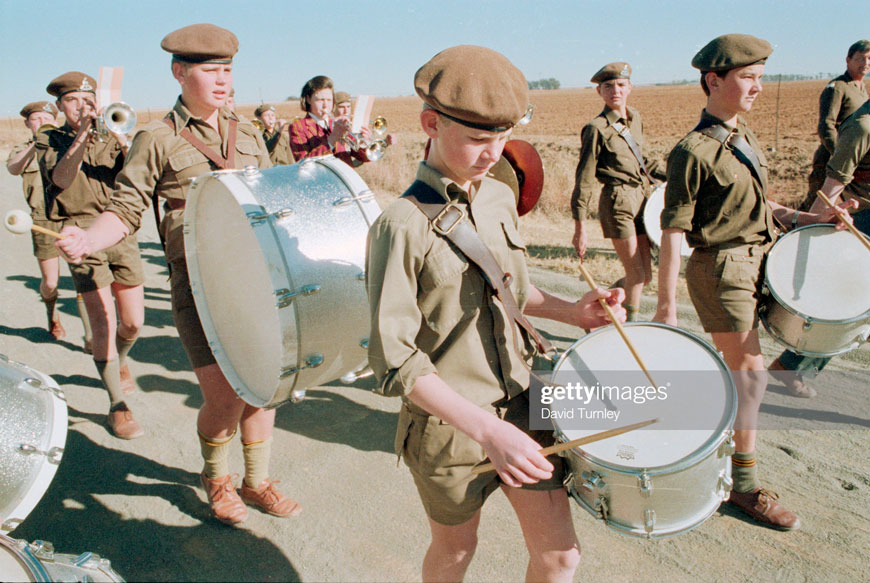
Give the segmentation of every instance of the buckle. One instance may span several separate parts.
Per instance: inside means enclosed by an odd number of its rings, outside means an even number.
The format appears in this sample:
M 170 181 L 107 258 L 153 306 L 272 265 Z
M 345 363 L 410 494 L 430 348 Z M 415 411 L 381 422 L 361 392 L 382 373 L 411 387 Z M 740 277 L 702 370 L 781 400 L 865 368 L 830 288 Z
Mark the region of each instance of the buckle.
M 463 209 L 452 203 L 445 206 L 431 222 L 435 232 L 443 236 L 450 234 L 453 230 L 461 221 L 465 219 L 466 214 Z M 440 224 L 444 219 L 452 221 L 445 227 Z

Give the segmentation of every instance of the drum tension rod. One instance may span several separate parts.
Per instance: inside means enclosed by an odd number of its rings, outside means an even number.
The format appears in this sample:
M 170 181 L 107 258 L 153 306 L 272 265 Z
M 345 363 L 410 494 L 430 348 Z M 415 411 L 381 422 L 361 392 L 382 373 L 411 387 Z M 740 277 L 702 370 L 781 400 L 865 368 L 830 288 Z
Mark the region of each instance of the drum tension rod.
M 37 454 L 45 456 L 49 462 L 55 465 L 59 464 L 62 458 L 64 450 L 63 448 L 53 447 L 46 451 L 41 450 L 37 447 L 31 444 L 21 443 L 18 448 L 20 452 L 26 455 L 32 455 Z
M 373 199 L 375 194 L 370 190 L 366 190 L 349 197 L 344 197 L 333 202 L 333 206 L 338 207 L 342 207 L 357 201 L 367 201 Z
M 292 291 L 286 288 L 282 288 L 275 291 L 274 294 L 277 299 L 277 306 L 281 308 L 289 306 L 294 298 L 300 296 L 308 296 L 320 291 L 321 286 L 317 284 L 310 284 L 304 286 L 297 291 Z
M 321 365 L 324 361 L 324 357 L 320 354 L 312 354 L 306 358 L 304 365 L 299 367 L 289 367 L 281 369 L 280 378 L 284 378 L 298 373 L 303 370 L 309 368 L 315 368 Z
M 293 209 L 285 208 L 274 212 L 267 213 L 250 212 L 246 214 L 252 226 L 262 223 L 273 217 L 278 220 L 291 216 L 294 212 Z

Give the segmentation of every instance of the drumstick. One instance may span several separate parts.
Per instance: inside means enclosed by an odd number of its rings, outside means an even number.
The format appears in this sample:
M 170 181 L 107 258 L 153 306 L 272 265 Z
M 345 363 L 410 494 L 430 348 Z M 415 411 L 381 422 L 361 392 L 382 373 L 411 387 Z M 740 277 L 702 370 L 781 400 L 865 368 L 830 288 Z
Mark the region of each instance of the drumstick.
M 606 312 L 620 335 L 636 361 L 643 371 L 653 387 L 657 387 L 657 385 L 646 367 L 642 359 L 631 341 L 628 337 L 622 325 L 615 316 L 609 305 L 603 298 L 599 298 L 599 302 Z M 579 266 L 582 274 L 589 286 L 593 290 L 597 289 L 597 285 L 591 275 L 580 261 Z
M 8 230 L 17 234 L 23 234 L 30 230 L 60 239 L 65 239 L 65 236 L 40 226 L 34 225 L 31 216 L 24 211 L 18 210 L 13 210 L 8 212 L 5 218 L 5 225 Z
M 655 423 L 659 421 L 659 418 L 648 420 L 629 425 L 600 432 L 580 438 L 546 447 L 539 450 L 542 455 L 547 456 L 580 446 L 617 436 Z M 481 474 L 493 470 L 495 466 L 491 463 L 486 463 L 473 469 L 471 474 Z
M 868 251 L 870 251 L 870 243 L 864 235 L 854 227 L 854 225 L 846 221 L 841 215 L 837 215 L 838 219 L 845 224 L 846 228 L 858 238 Z M 816 194 L 820 197 L 827 206 L 834 209 L 836 205 L 819 189 Z

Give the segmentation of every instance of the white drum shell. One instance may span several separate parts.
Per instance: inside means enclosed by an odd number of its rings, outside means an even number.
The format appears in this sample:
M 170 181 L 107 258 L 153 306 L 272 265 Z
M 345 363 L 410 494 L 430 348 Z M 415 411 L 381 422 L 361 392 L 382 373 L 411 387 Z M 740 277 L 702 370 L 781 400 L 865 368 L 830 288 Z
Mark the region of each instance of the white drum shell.
M 654 190 L 647 199 L 644 207 L 643 216 L 643 221 L 652 249 L 658 249 L 661 247 L 662 233 L 660 217 L 664 208 L 666 183 L 662 183 Z M 685 234 L 681 237 L 680 254 L 683 258 L 690 256 L 692 251 L 687 242 Z
M 187 199 L 184 221 L 185 251 L 193 295 L 206 337 L 221 370 L 240 397 L 253 406 L 272 407 L 290 400 L 295 391 L 328 382 L 366 366 L 369 328 L 368 303 L 364 279 L 365 246 L 368 229 L 381 212 L 372 193 L 358 175 L 343 162 L 330 156 L 264 170 L 220 171 L 197 178 Z
M 52 378 L 25 365 L 8 359 L 5 355 L 0 354 L 0 398 L 3 402 L 0 408 L 0 517 L 3 521 L 0 530 L 4 534 L 14 530 L 35 507 L 46 491 L 56 472 L 63 455 L 67 433 L 68 413 L 64 394 Z
M 770 251 L 766 262 L 764 292 L 759 307 L 759 316 L 765 328 L 774 339 L 797 353 L 810 356 L 833 356 L 854 350 L 870 336 L 870 254 L 849 231 L 837 231 L 833 225 L 822 224 L 802 227 L 782 236 Z
M 662 538 L 687 532 L 704 522 L 728 496 L 731 488 L 731 470 L 730 457 L 733 452 L 732 430 L 736 414 L 737 395 L 730 372 L 714 348 L 703 339 L 687 331 L 663 324 L 641 322 L 625 324 L 625 329 L 650 371 L 669 370 L 681 358 L 690 359 L 685 350 L 687 343 L 693 347 L 694 356 L 706 360 L 702 369 L 718 369 L 724 382 L 722 387 L 704 387 L 704 390 L 721 390 L 723 394 L 712 400 L 719 401 L 723 409 L 716 428 L 683 430 L 688 442 L 697 444 L 694 450 L 680 458 L 648 467 L 637 464 L 621 464 L 594 454 L 605 448 L 618 448 L 618 437 L 563 452 L 571 472 L 565 482 L 569 492 L 579 505 L 620 533 L 645 538 Z M 626 351 L 614 349 L 608 354 L 607 347 L 622 342 L 615 329 L 608 326 L 579 339 L 560 359 L 554 370 L 554 377 L 569 364 L 571 352 L 579 352 L 591 370 L 632 370 L 638 368 L 635 361 L 618 355 Z M 649 429 L 622 436 L 626 439 L 643 441 L 647 447 L 656 447 L 660 435 L 671 439 L 684 433 L 677 430 L 662 431 Z M 555 420 L 557 439 L 564 442 L 579 437 L 561 429 Z M 610 354 L 621 360 L 614 363 Z M 593 345 L 598 346 L 594 352 L 588 349 Z

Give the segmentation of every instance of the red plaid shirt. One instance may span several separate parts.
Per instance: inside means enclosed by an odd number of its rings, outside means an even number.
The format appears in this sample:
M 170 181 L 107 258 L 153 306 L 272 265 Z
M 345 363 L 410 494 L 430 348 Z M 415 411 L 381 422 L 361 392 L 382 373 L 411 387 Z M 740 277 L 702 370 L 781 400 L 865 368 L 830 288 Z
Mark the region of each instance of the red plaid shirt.
M 328 137 L 331 132 L 332 122 L 328 121 L 331 130 L 323 129 L 310 114 L 305 117 L 292 122 L 290 129 L 290 147 L 297 162 L 305 158 L 332 154 L 352 167 L 354 166 L 352 158 L 357 158 L 361 163 L 369 161 L 363 150 L 351 151 L 341 142 L 336 143 L 334 149 L 329 148 Z

